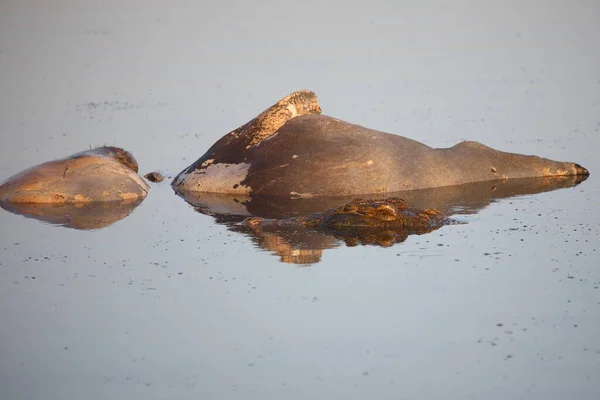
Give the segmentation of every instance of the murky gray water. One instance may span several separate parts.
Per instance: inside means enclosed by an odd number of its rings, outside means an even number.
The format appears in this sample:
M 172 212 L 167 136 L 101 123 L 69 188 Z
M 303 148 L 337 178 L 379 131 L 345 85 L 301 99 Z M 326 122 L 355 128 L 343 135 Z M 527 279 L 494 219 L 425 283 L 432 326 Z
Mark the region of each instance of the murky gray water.
M 513 186 L 476 185 L 465 190 L 404 194 L 416 204 L 434 204 L 468 224 L 447 226 L 425 235 L 413 235 L 392 247 L 348 246 L 332 237 L 254 237 L 217 214 L 233 204 L 225 198 L 197 199 L 194 207 L 175 195 L 166 181 L 152 186 L 150 195 L 126 217 L 100 230 L 71 229 L 0 211 L 0 399 L 380 398 L 385 399 L 595 399 L 600 397 L 600 219 L 597 212 L 600 135 L 600 56 L 598 52 L 598 2 L 503 2 L 493 6 L 467 2 L 306 2 L 225 2 L 217 3 L 112 1 L 83 6 L 72 1 L 28 2 L 0 1 L 0 180 L 37 163 L 81 151 L 90 145 L 115 144 L 134 152 L 143 173 L 158 169 L 172 176 L 203 154 L 214 141 L 292 91 L 304 88 L 316 91 L 326 114 L 380 130 L 400 134 L 436 147 L 446 147 L 469 138 L 498 149 L 578 162 L 592 171 L 588 180 L 576 186 L 564 181 L 549 190 L 532 181 Z M 263 213 L 290 212 L 259 203 L 251 205 Z M 294 203 L 295 210 L 311 210 L 310 203 Z

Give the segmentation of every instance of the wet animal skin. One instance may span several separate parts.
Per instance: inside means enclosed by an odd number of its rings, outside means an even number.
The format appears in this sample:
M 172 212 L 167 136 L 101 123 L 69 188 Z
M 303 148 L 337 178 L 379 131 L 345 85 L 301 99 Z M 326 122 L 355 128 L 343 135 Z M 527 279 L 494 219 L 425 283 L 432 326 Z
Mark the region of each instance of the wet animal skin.
M 138 165 L 134 157 L 128 152 L 120 148 L 106 146 L 83 151 L 61 159 L 43 163 L 23 171 L 11 177 L 0 185 L 0 201 L 14 204 L 19 203 L 83 204 L 98 202 L 134 202 L 146 197 L 149 187 L 137 173 Z
M 253 195 L 277 195 L 289 197 L 306 197 L 372 194 L 382 194 L 399 191 L 455 185 L 474 182 L 548 176 L 590 175 L 586 169 L 576 163 L 555 161 L 535 156 L 502 152 L 473 141 L 462 142 L 450 148 L 436 149 L 402 136 L 377 131 L 320 114 L 321 108 L 315 94 L 309 91 L 298 91 L 284 98 L 247 123 L 222 137 L 201 157 L 173 179 L 172 186 L 180 190 L 202 192 Z

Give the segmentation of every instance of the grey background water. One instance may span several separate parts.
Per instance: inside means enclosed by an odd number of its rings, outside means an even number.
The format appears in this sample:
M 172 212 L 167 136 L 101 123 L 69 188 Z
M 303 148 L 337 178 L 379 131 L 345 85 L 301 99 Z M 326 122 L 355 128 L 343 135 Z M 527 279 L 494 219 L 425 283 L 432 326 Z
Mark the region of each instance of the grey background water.
M 475 214 L 461 217 L 469 224 L 446 227 L 389 248 L 363 246 L 326 249 L 320 263 L 305 267 L 282 263 L 279 258 L 186 204 L 165 183 L 152 186 L 149 197 L 128 217 L 103 230 L 82 231 L 55 226 L 0 211 L 0 399 L 208 398 L 555 399 L 595 399 L 600 397 L 600 344 L 599 199 L 600 59 L 599 1 L 538 1 L 476 2 L 468 1 L 386 2 L 304 1 L 298 2 L 0 1 L 0 177 L 5 178 L 29 166 L 101 144 L 116 144 L 134 152 L 144 173 L 157 168 L 174 175 L 201 155 L 214 141 L 292 91 L 304 88 L 317 92 L 325 114 L 443 148 L 469 138 L 499 149 L 577 162 L 591 170 L 591 178 L 574 188 L 499 200 Z

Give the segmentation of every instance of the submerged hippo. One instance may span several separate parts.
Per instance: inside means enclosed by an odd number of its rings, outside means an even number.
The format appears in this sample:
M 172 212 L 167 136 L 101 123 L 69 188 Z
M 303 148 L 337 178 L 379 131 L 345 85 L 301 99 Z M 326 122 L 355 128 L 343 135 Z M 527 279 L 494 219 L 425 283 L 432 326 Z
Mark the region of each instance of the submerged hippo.
M 99 147 L 77 153 L 62 159 L 46 162 L 28 169 L 17 174 L 8 179 L 0 185 L 0 201 L 11 203 L 42 203 L 65 204 L 82 204 L 95 202 L 118 201 L 130 202 L 145 198 L 150 188 L 137 173 L 138 165 L 135 159 L 129 152 L 117 147 Z
M 481 181 L 542 176 L 589 175 L 588 170 L 575 163 L 554 161 L 534 156 L 520 155 L 498 151 L 476 142 L 462 142 L 450 148 L 436 149 L 407 138 L 370 129 L 323 115 L 316 95 L 309 91 L 298 91 L 286 97 L 244 125 L 229 133 L 216 142 L 204 155 L 174 178 L 172 185 L 179 190 L 188 191 L 258 195 L 279 195 L 291 197 L 335 196 L 391 192 L 462 184 Z

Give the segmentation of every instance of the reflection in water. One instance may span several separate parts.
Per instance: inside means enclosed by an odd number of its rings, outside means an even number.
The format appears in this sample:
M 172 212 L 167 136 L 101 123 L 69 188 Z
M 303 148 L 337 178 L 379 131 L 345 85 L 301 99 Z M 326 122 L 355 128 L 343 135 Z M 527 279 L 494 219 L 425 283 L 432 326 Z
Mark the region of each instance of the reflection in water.
M 428 233 L 442 226 L 453 222 L 439 211 L 430 209 L 422 210 L 410 208 L 401 198 L 387 198 L 379 200 L 370 199 L 366 200 L 356 199 L 339 207 L 322 212 L 284 219 L 266 219 L 259 217 L 248 218 L 242 222 L 242 226 L 250 228 L 254 233 L 255 237 L 263 239 L 262 247 L 277 251 L 285 262 L 288 258 L 292 262 L 311 263 L 320 260 L 321 249 L 317 248 L 318 252 L 295 252 L 288 235 L 293 237 L 304 231 L 311 233 L 322 233 L 327 236 L 342 240 L 350 247 L 358 245 L 375 245 L 386 247 L 405 241 L 409 235 Z
M 137 199 L 139 200 L 128 202 L 98 202 L 87 204 L 67 204 L 59 205 L 55 204 L 33 203 L 25 203 L 15 204 L 4 202 L 0 202 L 0 206 L 10 212 L 49 223 L 71 228 L 84 230 L 104 228 L 128 216 L 144 199 Z
M 181 191 L 175 190 L 177 194 L 201 213 L 212 216 L 218 223 L 226 225 L 230 230 L 248 235 L 262 248 L 277 253 L 283 262 L 302 264 L 316 263 L 320 261 L 323 250 L 338 247 L 343 242 L 346 246 L 367 245 L 387 246 L 405 241 L 409 235 L 426 233 L 433 230 L 420 232 L 379 230 L 352 235 L 286 227 L 272 227 L 256 229 L 239 224 L 249 216 L 275 219 L 290 218 L 319 212 L 338 207 L 352 200 L 357 196 L 318 198 L 287 198 L 272 196 L 258 196 L 254 197 Z M 502 181 L 481 182 L 445 187 L 390 193 L 384 197 L 401 197 L 413 208 L 430 208 L 439 210 L 448 215 L 467 214 L 474 214 L 497 200 L 514 196 L 535 194 L 575 186 L 585 180 L 586 176 L 566 176 L 562 177 L 527 178 Z M 375 197 L 366 195 L 362 197 Z
M 310 231 L 300 232 L 285 232 L 285 230 L 281 230 L 277 232 L 271 232 L 252 230 L 248 228 L 243 229 L 239 226 L 233 226 L 231 230 L 248 233 L 261 248 L 275 253 L 279 255 L 282 262 L 296 264 L 312 264 L 320 262 L 322 255 L 324 249 L 339 247 L 337 239 L 326 234 Z
M 428 233 L 440 228 L 440 226 L 428 229 L 412 229 L 408 228 L 357 230 L 340 231 L 328 230 L 319 230 L 285 227 L 249 227 L 237 225 L 231 225 L 230 230 L 249 234 L 260 247 L 278 254 L 283 262 L 298 264 L 312 264 L 320 261 L 324 249 L 339 247 L 340 243 L 344 243 L 347 247 L 353 247 L 359 245 L 374 245 L 384 247 L 389 247 L 397 243 L 403 242 L 411 235 L 418 235 Z

